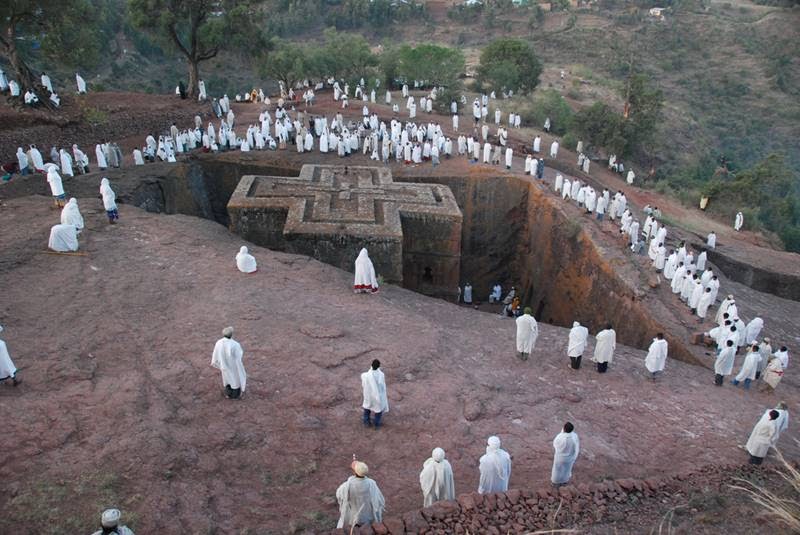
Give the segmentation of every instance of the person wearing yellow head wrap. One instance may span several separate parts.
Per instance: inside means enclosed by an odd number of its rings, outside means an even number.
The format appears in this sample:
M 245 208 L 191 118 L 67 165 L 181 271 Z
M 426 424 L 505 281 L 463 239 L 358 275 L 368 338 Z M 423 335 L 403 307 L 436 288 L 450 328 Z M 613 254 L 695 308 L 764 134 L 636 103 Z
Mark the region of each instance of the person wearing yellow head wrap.
M 385 500 L 375 481 L 367 477 L 370 468 L 364 463 L 354 459 L 350 466 L 353 474 L 337 488 L 336 495 L 339 505 L 340 517 L 336 528 L 349 528 L 355 525 L 369 525 L 374 522 L 381 522 L 385 505 Z

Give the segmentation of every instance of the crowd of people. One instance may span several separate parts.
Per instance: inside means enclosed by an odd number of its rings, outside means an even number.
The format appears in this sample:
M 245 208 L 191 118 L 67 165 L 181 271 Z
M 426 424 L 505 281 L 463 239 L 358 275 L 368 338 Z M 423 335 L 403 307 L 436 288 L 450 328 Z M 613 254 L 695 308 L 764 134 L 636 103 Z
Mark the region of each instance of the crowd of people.
M 193 127 L 181 130 L 173 123 L 168 132 L 147 136 L 144 145 L 131 153 L 135 166 L 151 161 L 176 162 L 179 155 L 193 150 L 220 151 L 282 150 L 293 144 L 298 152 L 334 153 L 341 157 L 360 152 L 375 161 L 439 165 L 440 158 L 465 157 L 472 163 L 502 165 L 508 170 L 515 169 L 514 149 L 509 140 L 508 129 L 521 127 L 521 115 L 507 112 L 505 124 L 499 106 L 494 111 L 495 132 L 488 127 L 489 106 L 495 95 L 481 95 L 472 102 L 473 129 L 469 136 L 459 132 L 459 108 L 467 107 L 467 100 L 451 101 L 452 138 L 432 116 L 426 121 L 417 120 L 417 109 L 432 115 L 439 89 L 429 89 L 417 99 L 405 84 L 400 93 L 409 121 L 398 120 L 400 107 L 388 89 L 383 102 L 391 106 L 395 115 L 388 123 L 369 107 L 376 102 L 376 88 L 367 92 L 363 79 L 355 88 L 354 98 L 362 100 L 361 120 L 346 119 L 341 111 L 330 117 L 310 113 L 325 82 L 282 90 L 275 104 L 259 89 L 235 97 L 234 101 L 262 104 L 258 124 L 238 125 L 228 95 L 210 101 L 212 113 L 219 121 L 217 127 L 196 115 Z M 702 323 L 715 303 L 721 284 L 708 263 L 706 249 L 697 255 L 684 243 L 667 252 L 667 231 L 658 209 L 645 209 L 646 218 L 641 226 L 623 191 L 596 190 L 589 180 L 557 174 L 553 186 L 558 197 L 572 202 L 602 224 L 607 216 L 614 225 L 619 218 L 620 234 L 634 255 L 648 255 L 655 272 L 670 282 L 670 289 Z M 759 338 L 764 321 L 756 317 L 745 325 L 730 294 L 717 308 L 716 325 L 705 334 L 716 345 L 715 384 L 721 385 L 732 372 L 735 357 L 741 349 L 747 351 L 739 373 L 731 382 L 747 389 L 756 379 L 774 390 L 788 365 L 787 347 L 773 353 L 769 338 Z M 84 223 L 75 197 L 67 201 L 61 177 L 90 172 L 90 158 L 74 144 L 71 152 L 53 147 L 47 164 L 36 146 L 17 150 L 19 173 L 44 172 L 56 205 L 61 211 L 61 222 L 51 228 L 49 247 L 56 252 L 75 252 Z M 339 527 L 380 521 L 386 503 L 365 462 L 352 459 L 352 475 L 336 491 L 340 509 Z M 228 399 L 242 399 L 247 385 L 242 346 L 233 338 L 233 327 L 226 327 L 212 352 L 212 366 L 221 371 L 224 394 Z M 530 308 L 522 306 L 514 286 L 504 296 L 499 282 L 490 290 L 488 302 L 501 304 L 501 315 L 516 318 L 516 356 L 525 362 L 533 355 L 540 330 Z M 452 468 L 442 448 L 435 448 L 423 465 L 419 478 L 424 505 L 455 498 Z M 362 425 L 379 429 L 389 408 L 386 380 L 378 359 L 361 376 L 363 399 Z M 491 436 L 479 462 L 480 478 L 478 493 L 507 491 L 512 461 L 496 436 Z M 760 463 L 788 425 L 788 408 L 780 403 L 757 423 L 746 445 L 752 463 Z M 581 448 L 573 423 L 566 422 L 553 441 L 554 453 L 551 482 L 557 486 L 568 483 Z M 608 372 L 616 347 L 616 332 L 610 323 L 596 333 L 592 359 L 599 374 Z M 380 286 L 366 248 L 361 250 L 355 262 L 354 292 L 376 293 Z M 566 351 L 572 371 L 580 370 L 590 331 L 576 320 L 569 332 Z M 652 381 L 664 372 L 669 346 L 662 332 L 655 335 L 643 363 Z M 539 134 L 525 152 L 523 172 L 543 181 L 545 165 Z M 96 167 L 101 170 L 122 165 L 123 153 L 114 142 L 95 146 Z M 114 191 L 107 178 L 101 179 L 100 192 L 109 224 L 119 220 Z M 15 386 L 20 383 L 5 343 L 0 339 L 0 373 Z M 239 272 L 256 273 L 257 262 L 244 245 L 234 259 Z M 350 86 L 330 79 L 334 99 L 348 109 Z M 121 513 L 113 509 L 102 514 L 103 529 L 117 526 Z M 471 283 L 459 289 L 459 300 L 470 305 L 474 303 Z M 578 167 L 588 176 L 590 161 L 578 143 Z M 623 163 L 612 154 L 607 165 L 617 173 L 626 172 Z M 554 139 L 547 154 L 554 160 L 558 157 L 559 143 Z M 706 243 L 708 251 L 716 248 L 716 236 L 711 232 Z M 0 90 L 11 85 L 0 70 Z M 79 92 L 86 92 L 85 82 L 77 75 Z M 628 169 L 627 182 L 632 184 L 636 174 Z M 305 105 L 305 111 L 295 108 L 299 97 Z M 54 91 L 43 73 L 42 85 Z M 737 231 L 743 224 L 740 212 L 736 220 Z M 201 100 L 206 100 L 205 84 L 201 86 Z M 543 130 L 550 131 L 549 117 Z

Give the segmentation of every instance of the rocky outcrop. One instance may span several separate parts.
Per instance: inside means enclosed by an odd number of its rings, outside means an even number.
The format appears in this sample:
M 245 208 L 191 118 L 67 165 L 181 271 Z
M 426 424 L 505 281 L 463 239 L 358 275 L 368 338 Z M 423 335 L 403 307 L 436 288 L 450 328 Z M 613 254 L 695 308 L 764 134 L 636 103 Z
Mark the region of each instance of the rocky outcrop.
M 529 489 L 512 489 L 504 493 L 482 495 L 477 493 L 463 494 L 453 501 L 438 502 L 427 508 L 407 512 L 403 515 L 385 517 L 382 522 L 354 528 L 352 534 L 398 535 L 413 534 L 427 535 L 464 534 L 522 535 L 537 530 L 569 529 L 584 528 L 598 523 L 622 521 L 628 513 L 646 503 L 658 503 L 676 493 L 703 486 L 718 488 L 728 483 L 731 477 L 749 475 L 760 469 L 746 465 L 712 467 L 668 477 L 655 477 L 643 479 L 617 479 L 588 484 L 582 483 L 555 488 Z M 331 535 L 347 535 L 349 530 L 338 529 L 327 532 Z

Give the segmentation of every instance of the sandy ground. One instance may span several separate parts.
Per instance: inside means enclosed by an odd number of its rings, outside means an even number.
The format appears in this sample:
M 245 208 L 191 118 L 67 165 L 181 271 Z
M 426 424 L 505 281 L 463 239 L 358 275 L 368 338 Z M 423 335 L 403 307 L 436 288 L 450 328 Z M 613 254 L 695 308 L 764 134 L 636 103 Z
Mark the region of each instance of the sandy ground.
M 281 533 L 289 528 L 329 529 L 337 516 L 332 497 L 354 453 L 369 464 L 393 515 L 422 505 L 416 474 L 433 446 L 444 446 L 455 469 L 457 492 L 473 491 L 478 479 L 476 464 L 489 434 L 498 434 L 514 457 L 513 486 L 536 487 L 548 483 L 552 439 L 565 419 L 573 420 L 582 439 L 582 457 L 576 468 L 576 483 L 616 477 L 668 474 L 708 464 L 744 460 L 742 445 L 757 417 L 778 398 L 730 387 L 714 388 L 711 372 L 670 360 L 664 379 L 654 385 L 646 379 L 642 351 L 620 347 L 609 375 L 599 376 L 589 365 L 577 373 L 566 367 L 566 330 L 544 325 L 533 360 L 523 363 L 513 357 L 513 322 L 390 286 L 373 296 L 352 294 L 351 275 L 309 259 L 253 248 L 260 270 L 250 277 L 236 272 L 233 257 L 242 241 L 217 224 L 182 216 L 155 215 L 122 206 L 120 225 L 107 226 L 97 198 L 79 199 L 87 222 L 79 257 L 45 254 L 46 232 L 57 216 L 43 197 L 6 201 L 0 211 L 0 296 L 0 322 L 24 384 L 0 386 L 0 401 L 6 426 L 0 444 L 6 455 L 0 474 L 8 491 L 0 500 L 0 532 L 40 533 L 42 525 L 53 525 L 52 533 L 89 531 L 100 509 L 113 504 L 133 513 L 133 527 L 142 532 L 239 533 Z M 233 325 L 244 348 L 249 380 L 244 401 L 223 400 L 219 374 L 209 366 L 212 345 L 225 325 Z M 381 431 L 361 427 L 359 375 L 374 357 L 385 363 L 391 408 Z M 795 407 L 796 389 L 786 388 L 779 394 Z M 795 434 L 792 430 L 781 440 L 787 447 Z

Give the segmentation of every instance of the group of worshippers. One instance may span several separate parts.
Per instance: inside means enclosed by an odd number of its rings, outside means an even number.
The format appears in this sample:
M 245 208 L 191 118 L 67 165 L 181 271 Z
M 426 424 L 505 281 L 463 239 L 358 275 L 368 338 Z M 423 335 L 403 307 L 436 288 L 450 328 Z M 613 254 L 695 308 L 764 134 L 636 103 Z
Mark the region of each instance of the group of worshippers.
M 73 144 L 70 150 L 52 146 L 49 155 L 49 160 L 45 161 L 41 152 L 34 143 L 26 150 L 19 146 L 16 153 L 17 167 L 14 171 L 24 176 L 37 172 L 46 174 L 51 166 L 57 168 L 61 175 L 72 177 L 76 174 L 87 174 L 90 170 L 90 160 L 86 153 L 81 150 L 77 144 Z M 117 143 L 110 142 L 101 144 L 97 144 L 95 151 L 99 168 L 103 170 L 109 167 L 121 167 L 122 154 Z M 11 179 L 10 175 L 6 180 Z
M 715 382 L 716 386 L 723 386 L 725 376 L 732 375 L 737 354 L 743 349 L 744 357 L 739 372 L 731 382 L 735 387 L 741 384 L 748 389 L 755 380 L 761 380 L 760 390 L 775 390 L 788 366 L 789 361 L 788 348 L 784 345 L 774 352 L 769 337 L 759 338 L 765 323 L 760 317 L 756 317 L 746 324 L 741 318 L 733 295 L 729 295 L 722 301 L 715 318 L 716 326 L 705 333 L 708 340 L 716 345 Z
M 608 162 L 608 169 L 621 175 L 625 175 L 625 167 L 622 161 L 618 158 L 616 154 L 610 154 Z M 625 179 L 629 185 L 633 185 L 635 178 L 635 174 L 633 170 L 629 169 Z M 584 161 L 581 163 L 580 155 L 582 155 L 582 150 L 578 150 L 579 154 L 579 161 L 578 166 L 586 165 L 588 170 L 588 165 L 585 161 L 589 159 L 584 155 Z
M 229 399 L 241 399 L 246 387 L 246 373 L 243 362 L 243 350 L 240 343 L 233 339 L 234 327 L 226 327 L 222 332 L 222 337 L 216 342 L 212 352 L 212 366 L 220 371 L 223 385 L 223 394 Z M 388 411 L 385 382 L 380 366 L 380 362 L 376 359 L 372 364 L 372 369 L 362 375 L 362 386 L 364 390 L 363 415 L 364 425 L 373 426 L 380 427 L 382 415 Z M 359 293 L 376 293 L 379 288 L 375 270 L 366 248 L 362 248 L 355 262 L 354 292 Z M 246 246 L 242 246 L 235 257 L 236 268 L 242 273 L 249 274 L 257 272 L 257 261 Z
M 703 322 L 707 316 L 709 308 L 715 305 L 720 286 L 720 282 L 712 267 L 708 265 L 707 251 L 703 250 L 695 257 L 694 252 L 682 241 L 677 249 L 672 249 L 667 257 L 664 242 L 666 234 L 665 226 L 656 231 L 663 234 L 652 239 L 659 244 L 650 254 L 656 271 L 662 274 L 666 280 L 670 281 L 670 288 L 698 319 L 698 322 Z
M 627 201 L 625 194 L 620 191 L 615 194 L 612 201 L 611 193 L 606 189 L 599 193 L 589 184 L 584 184 L 575 177 L 571 181 L 558 173 L 553 186 L 557 194 L 560 194 L 562 199 L 575 201 L 579 208 L 586 210 L 586 214 L 591 215 L 593 214 L 598 221 L 603 221 L 607 212 L 612 211 L 612 220 L 622 215 L 626 209 Z
M 60 209 L 60 223 L 52 226 L 50 232 L 48 247 L 53 251 L 61 253 L 68 253 L 77 251 L 79 247 L 78 237 L 84 228 L 84 219 L 80 211 L 76 197 L 70 198 L 68 202 L 64 202 L 66 198 L 61 177 L 54 164 L 48 164 L 47 177 L 53 196 L 56 208 Z M 99 190 L 109 224 L 115 224 L 119 217 L 115 193 L 111 187 L 108 178 L 102 178 Z
M 385 499 L 375 480 L 368 477 L 369 467 L 354 457 L 350 467 L 352 475 L 337 488 L 336 495 L 340 513 L 337 528 L 350 529 L 354 526 L 368 525 L 382 521 L 385 505 Z M 424 461 L 419 477 L 420 486 L 423 496 L 423 506 L 428 507 L 439 501 L 454 500 L 456 496 L 452 466 L 445 457 L 445 451 L 439 447 L 433 449 L 430 458 Z M 496 436 L 489 436 L 485 453 L 479 460 L 479 475 L 478 494 L 500 493 L 508 491 L 511 474 L 512 462 L 510 454 L 501 447 L 501 439 Z M 572 479 L 572 471 L 580 452 L 580 441 L 572 423 L 566 422 L 553 441 L 554 456 L 551 473 L 551 482 L 555 488 L 566 484 Z
M 49 103 L 55 107 L 59 107 L 61 103 L 61 99 L 54 89 L 52 81 L 50 77 L 46 72 L 42 72 L 40 79 L 40 86 L 26 88 L 23 96 L 20 85 L 17 81 L 8 78 L 5 72 L 0 67 L 0 93 L 8 92 L 11 97 L 16 98 L 22 98 L 25 105 L 35 107 L 41 102 L 37 92 L 47 92 Z M 79 73 L 75 74 L 78 95 L 87 93 L 86 83 Z

